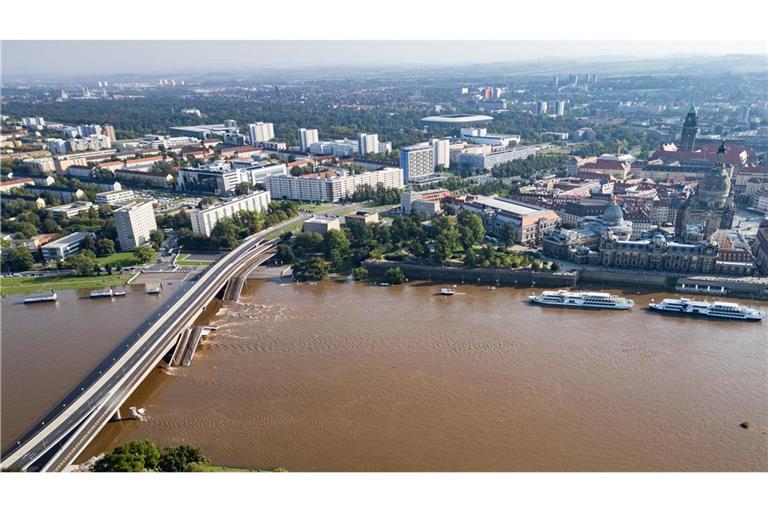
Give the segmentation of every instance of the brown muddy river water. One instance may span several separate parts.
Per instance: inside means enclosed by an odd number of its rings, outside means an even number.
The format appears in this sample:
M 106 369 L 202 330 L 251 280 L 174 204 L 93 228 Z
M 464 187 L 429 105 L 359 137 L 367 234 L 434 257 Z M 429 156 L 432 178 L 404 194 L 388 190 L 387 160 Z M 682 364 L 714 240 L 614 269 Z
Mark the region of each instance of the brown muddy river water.
M 249 282 L 240 304 L 226 305 L 207 321 L 219 328 L 206 339 L 189 367 L 156 371 L 126 404 L 147 407 L 147 421 L 110 423 L 80 458 L 84 459 L 131 438 L 150 437 L 161 445 L 183 443 L 197 444 L 215 464 L 239 467 L 285 467 L 293 471 L 768 471 L 768 325 L 658 316 L 643 309 L 652 297 L 659 300 L 665 295 L 615 291 L 636 301 L 632 312 L 553 309 L 529 305 L 525 299 L 533 290 L 459 285 L 455 297 L 439 296 L 440 283 L 418 283 L 386 288 L 350 282 L 327 282 L 312 286 L 257 279 Z M 134 305 L 99 309 L 80 312 L 68 320 L 3 303 L 3 444 L 41 414 L 55 400 L 157 305 L 143 296 Z M 738 426 L 746 419 L 752 424 L 746 431 Z

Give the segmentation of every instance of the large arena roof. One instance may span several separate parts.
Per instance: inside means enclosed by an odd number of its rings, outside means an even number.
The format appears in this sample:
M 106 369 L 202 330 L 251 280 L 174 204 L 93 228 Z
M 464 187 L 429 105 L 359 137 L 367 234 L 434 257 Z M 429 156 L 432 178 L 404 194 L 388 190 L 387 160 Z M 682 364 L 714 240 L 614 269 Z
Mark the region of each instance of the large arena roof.
M 476 123 L 492 121 L 493 117 L 485 115 L 461 114 L 449 114 L 445 115 L 441 115 L 429 116 L 421 119 L 422 122 L 449 124 L 461 124 Z

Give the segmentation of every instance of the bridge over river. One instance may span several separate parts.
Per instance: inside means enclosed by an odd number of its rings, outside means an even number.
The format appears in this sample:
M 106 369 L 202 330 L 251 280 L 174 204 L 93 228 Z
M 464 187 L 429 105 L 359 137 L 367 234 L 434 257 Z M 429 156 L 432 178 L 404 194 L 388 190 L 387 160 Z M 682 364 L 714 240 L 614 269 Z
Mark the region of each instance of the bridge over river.
M 240 245 L 182 287 L 117 347 L 52 410 L 19 439 L 3 449 L 0 459 L 0 465 L 3 469 L 15 467 L 31 471 L 63 471 L 70 465 L 109 420 L 119 413 L 119 408 L 150 373 L 167 355 L 182 365 L 188 365 L 202 333 L 193 327 L 195 320 L 216 296 L 223 293 L 226 300 L 237 300 L 248 272 L 274 255 L 275 240 L 267 240 L 268 235 L 296 221 L 292 219 L 284 223 L 249 237 Z

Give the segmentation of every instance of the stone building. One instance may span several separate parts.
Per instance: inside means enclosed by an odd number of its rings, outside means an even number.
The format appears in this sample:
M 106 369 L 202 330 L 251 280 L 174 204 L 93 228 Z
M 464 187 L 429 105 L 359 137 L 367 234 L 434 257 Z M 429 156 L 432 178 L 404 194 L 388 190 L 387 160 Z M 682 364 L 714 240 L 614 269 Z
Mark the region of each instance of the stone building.
M 733 200 L 731 192 L 730 172 L 725 164 L 721 163 L 711 167 L 699 183 L 695 194 L 682 204 L 676 219 L 675 235 L 686 240 L 707 240 L 717 229 L 730 229 L 733 223 L 734 211 Z M 721 145 L 720 153 L 725 155 L 725 146 Z

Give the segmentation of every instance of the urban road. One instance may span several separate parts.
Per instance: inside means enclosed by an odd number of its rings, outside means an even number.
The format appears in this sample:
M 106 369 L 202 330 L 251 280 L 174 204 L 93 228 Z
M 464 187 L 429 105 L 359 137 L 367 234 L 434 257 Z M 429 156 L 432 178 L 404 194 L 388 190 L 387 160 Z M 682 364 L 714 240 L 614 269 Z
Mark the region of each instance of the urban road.
M 158 310 L 149 317 L 90 373 L 82 382 L 39 422 L 18 440 L 4 449 L 0 458 L 0 467 L 47 471 L 64 471 L 79 454 L 173 346 L 179 333 L 190 325 L 231 277 L 256 264 L 254 259 L 272 247 L 276 241 L 268 242 L 264 239 L 271 233 L 282 229 L 296 219 L 292 219 L 281 224 L 252 236 L 201 274 L 192 282 L 186 283 Z

